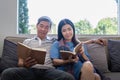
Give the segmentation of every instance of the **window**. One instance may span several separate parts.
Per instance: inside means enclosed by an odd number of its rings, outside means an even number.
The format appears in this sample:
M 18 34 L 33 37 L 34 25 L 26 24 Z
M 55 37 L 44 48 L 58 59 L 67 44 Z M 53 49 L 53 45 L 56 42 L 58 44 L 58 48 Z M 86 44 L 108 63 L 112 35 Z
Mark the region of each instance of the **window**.
M 57 26 L 59 21 L 63 18 L 67 18 L 71 19 L 74 23 L 76 27 L 76 33 L 79 34 L 83 34 L 105 35 L 116 35 L 118 34 L 118 30 L 117 9 L 117 0 L 28 0 L 28 7 L 29 25 L 29 30 L 30 34 L 32 34 L 36 33 L 35 27 L 37 20 L 40 16 L 46 15 L 50 17 L 51 17 L 52 20 L 54 24 L 51 32 L 52 34 L 56 34 L 57 32 Z

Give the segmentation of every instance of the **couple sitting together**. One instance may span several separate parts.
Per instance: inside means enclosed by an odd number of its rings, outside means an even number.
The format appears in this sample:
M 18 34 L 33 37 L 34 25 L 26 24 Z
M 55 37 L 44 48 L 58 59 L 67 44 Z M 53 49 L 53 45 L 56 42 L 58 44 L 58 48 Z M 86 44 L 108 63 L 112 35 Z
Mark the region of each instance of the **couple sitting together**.
M 37 23 L 36 25 L 37 33 L 35 37 L 30 39 L 26 39 L 23 43 L 33 48 L 42 48 L 40 47 L 47 49 L 47 52 L 44 65 L 37 64 L 37 61 L 34 59 L 30 57 L 29 57 L 24 60 L 20 57 L 18 57 L 18 67 L 14 68 L 10 68 L 6 69 L 2 72 L 1 79 L 2 80 L 41 80 L 39 79 L 46 80 L 103 80 L 103 76 L 100 73 L 94 66 L 90 61 L 89 58 L 90 57 L 86 50 L 85 49 L 85 44 L 96 43 L 103 45 L 107 45 L 106 44 L 105 40 L 102 39 L 90 40 L 84 42 L 80 42 L 76 37 L 75 32 L 75 27 L 72 21 L 66 18 L 61 20 L 58 25 L 58 34 L 56 42 L 55 40 L 47 36 L 48 33 L 51 29 L 52 23 L 51 19 L 47 16 L 43 16 L 39 18 Z M 77 54 L 75 58 L 71 58 L 71 56 L 68 60 L 64 60 L 61 58 L 60 51 L 61 50 L 73 51 L 74 47 L 78 44 L 82 44 L 82 46 L 80 46 L 77 52 Z M 38 44 L 35 44 L 36 43 Z M 49 45 L 50 44 L 52 45 Z

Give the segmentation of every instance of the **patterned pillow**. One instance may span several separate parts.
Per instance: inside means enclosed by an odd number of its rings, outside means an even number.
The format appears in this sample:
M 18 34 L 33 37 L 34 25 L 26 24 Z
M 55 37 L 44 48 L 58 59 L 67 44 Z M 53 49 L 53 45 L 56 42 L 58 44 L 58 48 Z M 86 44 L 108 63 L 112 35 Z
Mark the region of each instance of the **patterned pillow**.
M 109 72 L 108 68 L 107 59 L 105 47 L 101 45 L 97 44 L 87 44 L 87 50 L 90 56 L 90 59 L 93 64 L 96 68 L 102 72 Z

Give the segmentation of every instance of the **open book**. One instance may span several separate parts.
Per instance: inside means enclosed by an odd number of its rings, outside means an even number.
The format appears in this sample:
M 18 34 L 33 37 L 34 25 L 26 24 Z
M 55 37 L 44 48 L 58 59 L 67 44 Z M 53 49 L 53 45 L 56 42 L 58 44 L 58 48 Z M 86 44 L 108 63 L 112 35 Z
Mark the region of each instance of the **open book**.
M 27 57 L 30 57 L 37 60 L 38 64 L 44 64 L 45 60 L 46 53 L 46 49 L 38 48 L 32 48 L 22 43 L 18 42 L 17 45 L 17 52 L 19 57 L 25 60 Z
M 77 44 L 73 51 L 74 52 L 70 51 L 60 50 L 60 52 L 62 59 L 66 60 L 70 58 L 68 57 L 72 57 L 74 59 L 75 58 L 77 53 L 78 53 L 80 48 L 82 47 L 82 43 L 78 43 L 80 44 Z

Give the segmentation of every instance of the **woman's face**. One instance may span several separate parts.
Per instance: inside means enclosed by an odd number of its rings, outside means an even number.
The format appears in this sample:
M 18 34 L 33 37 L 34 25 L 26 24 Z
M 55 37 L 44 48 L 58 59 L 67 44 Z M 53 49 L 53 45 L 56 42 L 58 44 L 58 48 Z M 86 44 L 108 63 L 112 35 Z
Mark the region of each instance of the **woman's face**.
M 67 41 L 71 41 L 73 36 L 73 27 L 72 29 L 71 25 L 67 24 L 63 26 L 62 29 L 62 34 L 65 40 Z

